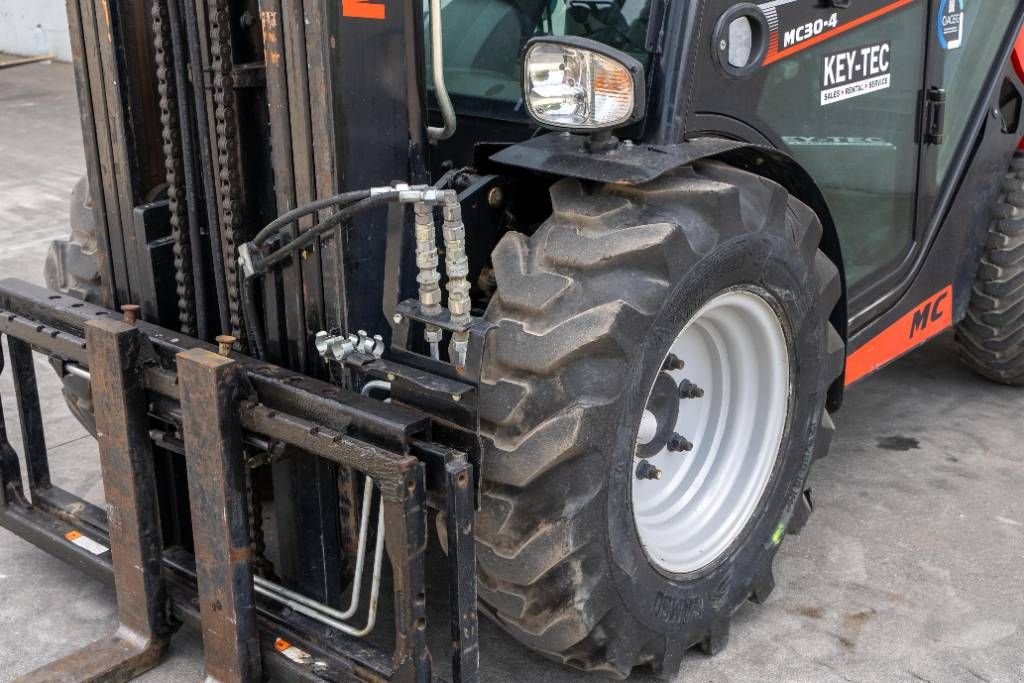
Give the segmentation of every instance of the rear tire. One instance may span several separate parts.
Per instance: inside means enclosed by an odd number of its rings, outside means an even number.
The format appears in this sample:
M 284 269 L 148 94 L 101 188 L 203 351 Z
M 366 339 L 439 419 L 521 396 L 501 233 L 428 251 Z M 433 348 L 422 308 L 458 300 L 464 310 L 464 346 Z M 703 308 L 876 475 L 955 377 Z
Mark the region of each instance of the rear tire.
M 712 655 L 726 645 L 731 614 L 748 599 L 763 602 L 773 588 L 772 561 L 785 531 L 799 531 L 811 506 L 805 483 L 811 462 L 826 453 L 833 427 L 825 406 L 828 388 L 843 369 L 844 345 L 828 320 L 842 290 L 837 269 L 818 249 L 822 226 L 813 212 L 775 183 L 717 162 L 703 162 L 641 187 L 610 185 L 593 187 L 569 178 L 551 186 L 553 214 L 532 236 L 508 233 L 492 253 L 498 288 L 486 314 L 495 325 L 484 360 L 479 401 L 484 439 L 482 505 L 477 524 L 479 582 L 484 611 L 517 639 L 550 658 L 581 669 L 625 678 L 638 665 L 673 676 L 685 649 L 698 644 Z M 672 343 L 699 309 L 716 295 L 738 287 L 757 290 L 770 303 L 787 335 L 791 376 L 784 434 L 765 491 L 736 541 L 708 566 L 683 574 L 670 573 L 649 559 L 634 524 L 631 491 L 635 467 L 634 448 L 646 400 Z
M 1024 153 L 1016 152 L 1004 182 L 1003 193 L 998 201 L 973 288 L 967 316 L 956 328 L 956 340 L 960 356 L 966 365 L 982 376 L 1000 383 L 1019 386 L 1024 385 Z
M 44 264 L 44 280 L 49 289 L 95 304 L 103 304 L 98 249 L 98 226 L 95 216 L 87 177 L 82 177 L 72 191 L 69 216 L 71 232 L 68 240 L 56 240 L 52 242 Z M 73 376 L 62 374 L 63 396 L 69 409 L 75 417 L 93 436 L 97 434 L 89 384 Z
M 44 266 L 44 279 L 48 288 L 95 304 L 102 304 L 100 269 L 98 250 L 97 225 L 90 196 L 88 178 L 82 177 L 73 190 L 70 205 L 70 223 L 71 231 L 69 239 L 52 241 Z

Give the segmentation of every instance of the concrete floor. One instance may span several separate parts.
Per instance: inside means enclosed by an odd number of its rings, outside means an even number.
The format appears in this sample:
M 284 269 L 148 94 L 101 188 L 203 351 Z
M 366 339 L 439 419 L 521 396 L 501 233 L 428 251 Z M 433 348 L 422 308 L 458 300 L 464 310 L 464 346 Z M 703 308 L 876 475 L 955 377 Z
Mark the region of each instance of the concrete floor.
M 802 536 L 787 539 L 776 563 L 777 587 L 770 601 L 762 607 L 744 606 L 735 617 L 730 648 L 714 659 L 692 654 L 683 662 L 686 681 L 1024 681 L 1024 454 L 1024 392 L 981 381 L 958 364 L 948 334 L 850 391 L 830 457 L 817 465 L 812 475 L 817 509 Z M 49 240 L 66 235 L 67 195 L 84 168 L 71 69 L 57 64 L 0 71 L 0 276 L 16 276 L 41 283 L 41 265 Z M 113 591 L 82 575 L 6 531 L 0 531 L 0 680 L 9 680 L 91 641 L 114 625 Z M 94 501 L 103 500 L 94 444 L 64 409 L 48 368 L 40 364 L 39 372 L 50 413 L 46 438 L 54 447 L 51 464 L 56 482 Z M 568 681 L 582 678 L 530 653 L 486 622 L 482 624 L 483 681 Z M 143 678 L 148 681 L 201 680 L 201 644 L 194 633 L 178 633 L 166 663 Z M 7 411 L 15 410 L 8 377 L 0 382 Z M 434 622 L 433 635 L 442 642 L 447 624 Z

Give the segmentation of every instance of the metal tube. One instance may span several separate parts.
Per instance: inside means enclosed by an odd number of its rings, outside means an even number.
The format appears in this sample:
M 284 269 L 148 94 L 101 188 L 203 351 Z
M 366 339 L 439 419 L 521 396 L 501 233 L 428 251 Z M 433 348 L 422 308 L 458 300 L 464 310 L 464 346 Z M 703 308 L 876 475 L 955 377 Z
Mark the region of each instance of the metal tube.
M 428 127 L 427 134 L 431 142 L 447 139 L 453 135 L 456 129 L 456 116 L 447 89 L 444 77 L 443 48 L 441 10 L 441 0 L 430 0 L 429 10 L 430 15 L 432 73 L 435 93 L 444 123 L 443 127 Z
M 65 363 L 64 368 L 68 375 L 69 374 L 91 382 L 91 375 L 88 370 L 74 363 Z
M 370 380 L 361 388 L 361 394 L 365 395 L 369 395 L 370 391 L 376 389 L 390 392 L 391 388 L 391 383 L 383 380 Z
M 371 592 L 366 625 L 359 629 L 329 616 L 334 610 L 328 606 L 314 601 L 275 584 L 271 584 L 273 588 L 267 588 L 265 580 L 254 576 L 255 589 L 258 594 L 285 605 L 299 613 L 353 637 L 365 637 L 375 628 L 383 560 L 384 538 L 384 512 L 382 504 L 379 512 L 373 574 L 371 582 Z
M 348 607 L 344 611 L 340 611 L 258 576 L 254 576 L 255 583 L 260 586 L 281 596 L 302 604 L 310 608 L 319 610 L 331 617 L 341 620 L 346 620 L 352 617 L 357 611 L 361 594 L 361 587 L 365 561 L 365 553 L 368 536 L 368 526 L 373 494 L 373 479 L 366 476 L 364 487 L 357 551 L 357 558 L 353 581 L 353 589 Z

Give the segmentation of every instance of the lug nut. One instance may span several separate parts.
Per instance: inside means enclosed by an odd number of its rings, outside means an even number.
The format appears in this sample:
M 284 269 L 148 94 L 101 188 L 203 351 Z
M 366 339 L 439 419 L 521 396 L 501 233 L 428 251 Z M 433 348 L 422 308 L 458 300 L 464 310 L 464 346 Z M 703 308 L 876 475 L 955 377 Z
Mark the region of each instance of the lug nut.
M 121 306 L 121 310 L 123 315 L 123 321 L 129 325 L 135 325 L 139 316 L 140 306 L 133 304 L 126 304 Z
M 663 365 L 663 370 L 670 371 L 674 371 L 683 369 L 685 365 L 684 361 L 671 352 L 666 358 Z
M 703 389 L 685 378 L 679 385 L 679 396 L 683 399 L 690 399 L 703 397 L 704 393 Z
M 234 336 L 228 335 L 218 335 L 215 339 L 218 345 L 218 353 L 223 356 L 229 356 L 232 350 L 233 345 L 235 344 L 237 340 Z
M 661 471 L 646 460 L 643 460 L 637 464 L 635 473 L 638 480 L 656 480 L 661 478 Z
M 683 436 L 677 433 L 676 433 L 667 441 L 667 449 L 671 452 L 685 452 L 692 451 L 693 447 L 693 443 L 688 440 Z

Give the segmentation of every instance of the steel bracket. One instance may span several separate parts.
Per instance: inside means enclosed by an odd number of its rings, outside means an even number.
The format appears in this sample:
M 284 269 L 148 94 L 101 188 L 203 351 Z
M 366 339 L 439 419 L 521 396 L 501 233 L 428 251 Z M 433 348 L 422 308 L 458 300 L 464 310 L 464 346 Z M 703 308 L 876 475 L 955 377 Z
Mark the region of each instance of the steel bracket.
M 9 340 L 29 487 L 24 492 L 18 456 L 9 441 L 0 405 L 0 525 L 95 577 L 116 583 L 121 626 L 111 638 L 40 670 L 34 680 L 124 680 L 156 665 L 166 650 L 172 618 L 203 632 L 207 676 L 217 680 L 349 680 L 434 681 L 427 647 L 425 558 L 428 501 L 443 513 L 447 530 L 452 672 L 455 681 L 471 683 L 479 676 L 473 531 L 474 467 L 465 451 L 432 441 L 429 418 L 409 405 L 385 404 L 241 355 L 216 353 L 212 346 L 139 320 L 134 327 L 123 323 L 115 312 L 15 280 L 0 281 L 0 333 Z M 394 645 L 386 650 L 329 617 L 332 607 L 301 595 L 306 611 L 294 607 L 294 592 L 253 573 L 253 543 L 247 518 L 245 469 L 283 457 L 327 460 L 372 477 L 392 589 Z M 45 354 L 56 369 L 72 369 L 94 404 L 109 514 L 55 485 L 50 480 L 32 353 Z M 192 552 L 161 528 L 162 472 L 153 470 L 157 454 L 187 466 Z M 445 389 L 471 402 L 476 387 L 438 378 Z M 409 385 L 433 386 L 429 377 L 413 374 Z M 267 593 L 290 596 L 283 602 Z M 292 647 L 302 656 L 288 657 Z

